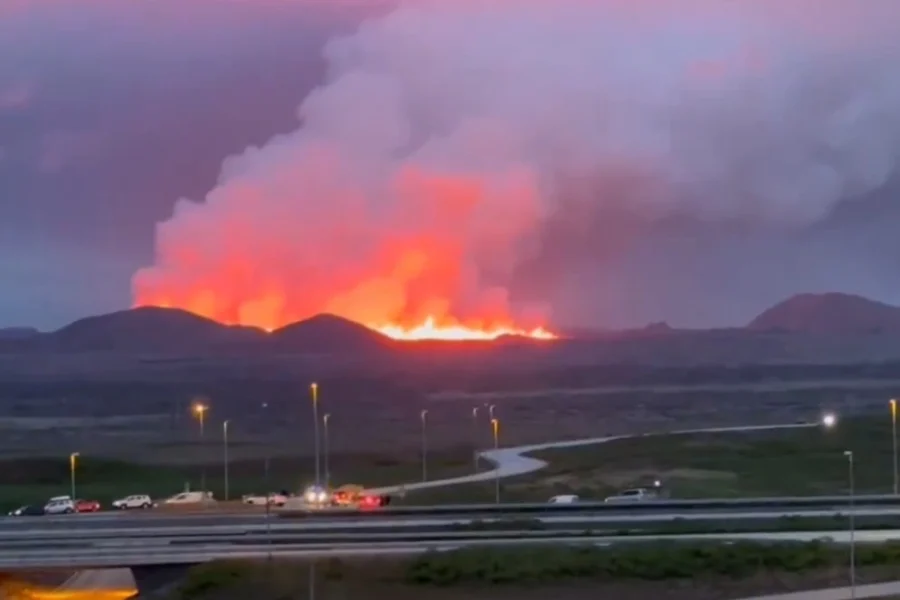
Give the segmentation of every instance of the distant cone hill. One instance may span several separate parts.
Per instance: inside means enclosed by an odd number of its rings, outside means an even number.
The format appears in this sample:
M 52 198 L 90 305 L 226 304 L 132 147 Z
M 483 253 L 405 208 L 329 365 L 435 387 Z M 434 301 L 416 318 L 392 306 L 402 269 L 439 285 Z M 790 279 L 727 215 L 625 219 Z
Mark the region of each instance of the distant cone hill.
M 60 352 L 186 353 L 223 349 L 249 349 L 279 352 L 326 353 L 363 353 L 383 350 L 399 343 L 362 325 L 337 316 L 324 314 L 289 325 L 269 333 L 257 328 L 225 325 L 180 309 L 141 307 L 82 319 L 53 332 L 41 333 L 29 328 L 0 328 L 0 351 L 8 353 L 22 350 Z M 854 295 L 838 293 L 796 295 L 765 310 L 744 327 L 730 330 L 750 335 L 779 333 L 836 336 L 886 334 L 900 334 L 900 308 Z M 680 332 L 663 324 L 654 324 L 635 332 L 643 337 L 676 335 Z M 571 333 L 568 338 L 590 338 L 589 333 Z M 403 342 L 408 346 L 418 342 Z

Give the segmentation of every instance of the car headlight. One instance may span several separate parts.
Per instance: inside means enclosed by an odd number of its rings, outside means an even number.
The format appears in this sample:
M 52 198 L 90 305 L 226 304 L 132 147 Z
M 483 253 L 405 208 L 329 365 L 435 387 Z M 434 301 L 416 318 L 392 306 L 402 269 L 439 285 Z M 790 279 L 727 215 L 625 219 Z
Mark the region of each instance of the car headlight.
M 306 498 L 308 502 L 315 502 L 316 498 L 316 494 L 314 492 L 310 492 L 306 494 Z
M 318 496 L 318 500 L 321 502 L 325 502 L 327 499 L 327 494 L 324 492 L 320 492 Z

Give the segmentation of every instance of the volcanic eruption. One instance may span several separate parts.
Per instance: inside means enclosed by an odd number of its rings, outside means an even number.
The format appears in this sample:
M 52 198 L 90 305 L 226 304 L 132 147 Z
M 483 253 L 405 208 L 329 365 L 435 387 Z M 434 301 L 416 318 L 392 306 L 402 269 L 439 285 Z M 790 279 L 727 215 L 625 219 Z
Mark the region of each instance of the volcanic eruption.
M 842 200 L 881 187 L 892 174 L 900 134 L 895 61 L 884 53 L 873 27 L 892 28 L 897 3 L 881 5 L 882 18 L 871 18 L 876 2 L 828 4 L 798 0 L 739 2 L 636 0 L 520 0 L 512 3 L 459 0 L 402 0 L 386 14 L 366 21 L 354 34 L 332 40 L 326 47 L 327 78 L 300 104 L 298 128 L 224 161 L 218 183 L 202 202 L 180 199 L 171 218 L 157 227 L 155 264 L 134 274 L 134 304 L 177 307 L 224 322 L 273 329 L 323 312 L 345 317 L 397 338 L 490 339 L 509 334 L 552 339 L 551 310 L 560 277 L 568 277 L 569 289 L 577 291 L 586 266 L 601 272 L 603 259 L 655 224 L 681 220 L 800 226 L 822 219 Z

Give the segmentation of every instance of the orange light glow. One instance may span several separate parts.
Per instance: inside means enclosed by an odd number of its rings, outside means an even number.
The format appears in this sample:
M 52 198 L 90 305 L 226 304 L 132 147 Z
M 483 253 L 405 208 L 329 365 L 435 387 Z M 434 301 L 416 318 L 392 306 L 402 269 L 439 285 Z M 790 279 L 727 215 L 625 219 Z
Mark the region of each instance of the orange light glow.
M 398 325 L 370 326 L 369 327 L 389 337 L 399 340 L 447 340 L 454 341 L 477 340 L 494 340 L 503 336 L 517 336 L 548 340 L 558 337 L 542 327 L 526 330 L 510 327 L 504 327 L 498 326 L 482 328 L 458 324 L 444 325 L 438 325 L 434 317 L 428 316 L 422 324 L 416 326 L 406 327 Z

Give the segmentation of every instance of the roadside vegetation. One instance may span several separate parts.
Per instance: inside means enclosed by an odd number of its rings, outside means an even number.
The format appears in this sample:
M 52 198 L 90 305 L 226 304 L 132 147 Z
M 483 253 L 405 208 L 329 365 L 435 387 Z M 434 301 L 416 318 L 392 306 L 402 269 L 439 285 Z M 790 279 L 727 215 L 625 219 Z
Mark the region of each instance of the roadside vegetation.
M 550 464 L 545 470 L 500 481 L 501 502 L 544 502 L 556 494 L 576 494 L 584 500 L 598 500 L 629 487 L 650 486 L 657 480 L 663 484 L 662 492 L 672 498 L 831 495 L 846 494 L 849 482 L 845 449 L 854 450 L 856 493 L 865 494 L 892 492 L 892 439 L 890 419 L 886 408 L 884 417 L 862 417 L 840 420 L 832 430 L 820 427 L 764 431 L 681 435 L 654 435 L 589 446 L 540 451 L 531 455 Z M 224 496 L 224 463 L 158 465 L 80 456 L 76 465 L 76 495 L 109 503 L 114 498 L 133 493 L 147 493 L 155 497 L 166 497 L 186 488 L 199 489 L 204 473 L 208 488 L 221 500 Z M 5 510 L 70 492 L 69 457 L 0 460 L 0 509 Z M 277 456 L 267 460 L 238 458 L 229 463 L 230 498 L 273 490 L 299 491 L 314 481 L 314 463 L 311 457 Z M 329 461 L 333 484 L 388 485 L 421 481 L 421 461 L 416 453 L 396 454 L 333 454 Z M 495 481 L 410 492 L 405 498 L 395 498 L 396 504 L 487 503 L 495 502 Z M 474 472 L 470 447 L 460 447 L 429 452 L 428 473 L 430 479 L 461 476 Z
M 365 598 L 453 598 L 522 597 L 524 586 L 536 590 L 571 590 L 590 582 L 594 596 L 626 584 L 635 590 L 647 585 L 666 584 L 671 590 L 689 584 L 695 599 L 708 597 L 700 593 L 706 584 L 721 588 L 752 589 L 764 579 L 769 584 L 758 592 L 773 591 L 772 580 L 782 581 L 781 589 L 846 584 L 847 548 L 818 542 L 783 544 L 736 543 L 731 545 L 658 543 L 651 545 L 622 545 L 613 547 L 565 546 L 506 549 L 473 549 L 426 554 L 411 558 L 358 561 L 330 559 L 309 563 L 278 561 L 209 563 L 192 569 L 173 595 L 173 600 L 227 600 L 253 596 L 260 600 L 306 598 L 311 578 L 322 598 L 338 598 L 354 590 L 366 590 Z M 857 548 L 860 582 L 900 577 L 900 544 L 864 545 Z M 485 589 L 497 596 L 482 595 Z M 554 597 L 576 597 L 563 594 Z
M 696 498 L 837 495 L 847 494 L 849 489 L 848 463 L 843 451 L 852 450 L 855 455 L 855 485 L 857 494 L 891 493 L 893 485 L 893 442 L 890 417 L 886 404 L 884 415 L 839 419 L 835 428 L 818 427 L 762 431 L 675 435 L 657 435 L 618 440 L 596 445 L 539 451 L 529 455 L 549 463 L 548 467 L 538 472 L 501 481 L 501 501 L 544 501 L 555 495 L 576 494 L 583 500 L 600 500 L 629 487 L 649 487 L 659 480 L 664 495 L 674 498 Z M 490 481 L 451 489 L 425 490 L 410 496 L 409 502 L 422 503 L 459 502 L 461 497 L 473 502 L 495 502 L 495 484 Z
M 224 499 L 224 465 L 221 460 L 210 464 L 164 465 L 81 456 L 76 459 L 76 495 L 82 498 L 98 500 L 107 508 L 114 499 L 130 494 L 148 494 L 155 498 L 164 498 L 182 491 L 187 487 L 199 491 L 203 479 L 216 499 Z M 49 497 L 71 494 L 70 459 L 66 456 L 59 458 L 23 458 L 0 461 L 0 510 L 7 511 L 25 504 L 43 504 Z M 270 459 L 232 460 L 229 464 L 229 498 L 239 500 L 243 494 L 283 490 L 298 492 L 315 482 L 314 458 L 279 456 Z M 386 485 L 421 480 L 421 464 L 406 457 L 373 453 L 366 455 L 335 455 L 330 457 L 329 464 L 334 484 Z M 453 477 L 472 473 L 472 455 L 469 449 L 450 449 L 430 453 L 428 467 L 432 477 Z

